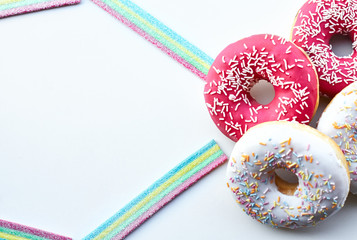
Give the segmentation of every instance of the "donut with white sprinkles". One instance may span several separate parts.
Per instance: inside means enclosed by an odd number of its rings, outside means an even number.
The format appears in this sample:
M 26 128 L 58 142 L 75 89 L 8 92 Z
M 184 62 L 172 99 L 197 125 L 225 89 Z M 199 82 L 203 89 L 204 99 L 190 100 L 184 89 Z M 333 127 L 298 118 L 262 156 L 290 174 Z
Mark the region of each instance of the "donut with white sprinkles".
M 228 163 L 227 172 L 227 185 L 236 201 L 246 214 L 261 222 L 275 227 L 296 228 L 312 226 L 334 214 L 343 207 L 349 191 L 349 177 L 347 163 L 341 150 L 332 139 L 320 132 L 306 125 L 294 122 L 277 121 L 260 124 L 252 128 L 236 143 Z M 288 172 L 295 177 L 296 181 L 283 177 Z
M 251 127 L 263 122 L 279 120 L 295 121 L 306 124 L 310 122 L 317 108 L 319 99 L 318 80 L 315 69 L 306 54 L 292 43 L 279 36 L 261 34 L 252 36 L 233 43 L 224 49 L 214 61 L 208 73 L 204 92 L 206 104 L 211 117 L 220 131 L 235 142 Z M 275 93 L 274 99 L 269 104 L 259 104 L 250 94 L 250 90 L 259 80 L 266 80 L 273 85 Z
M 295 44 L 303 49 L 308 54 L 316 68 L 320 82 L 320 92 L 328 97 L 332 97 L 349 84 L 357 80 L 357 51 L 356 47 L 357 41 L 357 0 L 308 0 L 298 12 L 296 18 L 292 34 L 292 40 Z M 332 51 L 332 47 L 330 43 L 331 38 L 336 34 L 341 35 L 346 35 L 351 39 L 353 51 L 351 55 L 342 57 L 336 56 Z

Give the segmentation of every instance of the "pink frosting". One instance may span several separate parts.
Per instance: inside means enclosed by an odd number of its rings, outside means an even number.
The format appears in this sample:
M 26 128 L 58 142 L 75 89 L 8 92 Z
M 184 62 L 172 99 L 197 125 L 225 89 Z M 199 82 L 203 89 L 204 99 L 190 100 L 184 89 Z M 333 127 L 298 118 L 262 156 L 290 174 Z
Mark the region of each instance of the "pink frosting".
M 298 12 L 295 25 L 293 30 L 292 39 L 295 44 L 304 49 L 311 59 L 316 68 L 320 81 L 320 92 L 327 96 L 332 97 L 349 84 L 357 80 L 357 52 L 356 48 L 357 38 L 357 23 L 356 19 L 357 13 L 357 1 L 353 0 L 311 0 L 306 2 Z M 336 34 L 348 35 L 353 42 L 353 52 L 351 56 L 343 57 L 339 57 L 334 54 L 331 49 L 330 42 L 331 37 Z
M 212 118 L 219 129 L 229 138 L 236 141 L 251 127 L 263 122 L 279 120 L 296 121 L 303 123 L 309 123 L 315 113 L 318 102 L 318 81 L 315 70 L 305 53 L 292 43 L 279 36 L 264 34 L 248 37 L 230 45 L 223 50 L 214 61 L 208 73 L 204 93 L 207 107 Z M 275 97 L 269 104 L 263 105 L 258 103 L 249 93 L 253 85 L 258 81 L 263 79 L 268 81 L 274 86 Z

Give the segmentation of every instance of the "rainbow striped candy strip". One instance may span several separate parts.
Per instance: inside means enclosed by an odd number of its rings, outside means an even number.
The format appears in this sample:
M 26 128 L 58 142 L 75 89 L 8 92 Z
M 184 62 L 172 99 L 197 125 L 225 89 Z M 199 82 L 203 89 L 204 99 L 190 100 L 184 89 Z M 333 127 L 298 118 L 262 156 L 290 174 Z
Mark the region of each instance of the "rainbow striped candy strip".
M 64 6 L 70 5 L 77 4 L 81 1 L 79 0 L 0 0 L 0 18 L 2 18 L 20 14 L 37 11 L 47 9 Z
M 71 238 L 55 234 L 34 228 L 33 228 L 15 223 L 10 222 L 3 220 L 0 219 L 0 239 L 11 240 L 71 240 Z
M 91 0 L 96 4 L 125 24 L 131 28 L 140 35 L 155 45 L 163 51 L 197 75 L 201 78 L 205 79 L 209 69 L 213 62 L 213 59 L 169 28 L 148 13 L 132 2 L 128 0 Z
M 227 157 L 213 139 L 212 141 L 195 153 L 186 159 L 166 174 L 138 196 L 113 216 L 82 240 L 119 239 L 123 239 L 124 238 L 164 206 L 189 187 L 201 178 L 226 161 Z

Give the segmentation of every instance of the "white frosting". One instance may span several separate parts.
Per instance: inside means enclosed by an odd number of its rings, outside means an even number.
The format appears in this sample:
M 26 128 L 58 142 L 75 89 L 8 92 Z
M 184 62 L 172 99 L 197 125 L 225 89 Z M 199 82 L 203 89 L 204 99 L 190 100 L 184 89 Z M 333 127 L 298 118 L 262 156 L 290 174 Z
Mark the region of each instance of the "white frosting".
M 343 154 L 331 139 L 309 126 L 290 122 L 267 122 L 252 128 L 236 143 L 229 161 L 227 171 L 227 184 L 236 200 L 246 213 L 260 222 L 279 227 L 295 228 L 314 225 L 318 222 L 333 214 L 343 206 L 349 191 L 349 179 L 347 170 L 343 164 L 344 160 Z M 298 186 L 293 195 L 287 195 L 279 191 L 275 181 L 274 169 L 282 168 L 294 173 L 298 178 Z
M 320 119 L 317 129 L 329 136 L 339 145 L 346 158 L 349 167 L 351 179 L 351 187 L 350 191 L 354 194 L 357 194 L 357 158 L 356 154 L 357 150 L 357 129 L 356 125 L 357 109 L 357 82 L 355 82 L 346 87 L 339 94 L 338 93 L 325 110 Z

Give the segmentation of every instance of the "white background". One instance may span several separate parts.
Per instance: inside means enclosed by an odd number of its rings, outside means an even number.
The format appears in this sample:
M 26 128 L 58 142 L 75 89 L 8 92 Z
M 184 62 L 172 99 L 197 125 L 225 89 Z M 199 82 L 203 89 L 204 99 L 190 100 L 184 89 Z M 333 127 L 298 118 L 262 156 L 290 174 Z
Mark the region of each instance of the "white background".
M 225 152 L 229 155 L 234 143 L 227 139 L 216 129 L 205 107 L 203 96 L 204 82 L 90 1 L 84 0 L 79 5 L 16 16 L 0 20 L 0 218 L 79 239 L 88 234 L 174 166 L 214 138 Z M 221 166 L 178 197 L 130 235 L 128 239 L 259 239 L 263 238 L 280 239 L 332 239 L 352 235 L 357 211 L 357 197 L 349 196 L 345 207 L 337 214 L 314 228 L 293 231 L 275 229 L 259 224 L 243 213 L 233 200 L 225 184 L 225 166 Z M 268 33 L 289 37 L 295 15 L 304 0 L 227 0 L 215 1 L 193 0 L 168 1 L 162 0 L 136 0 L 137 4 L 214 58 L 228 44 L 253 34 Z

